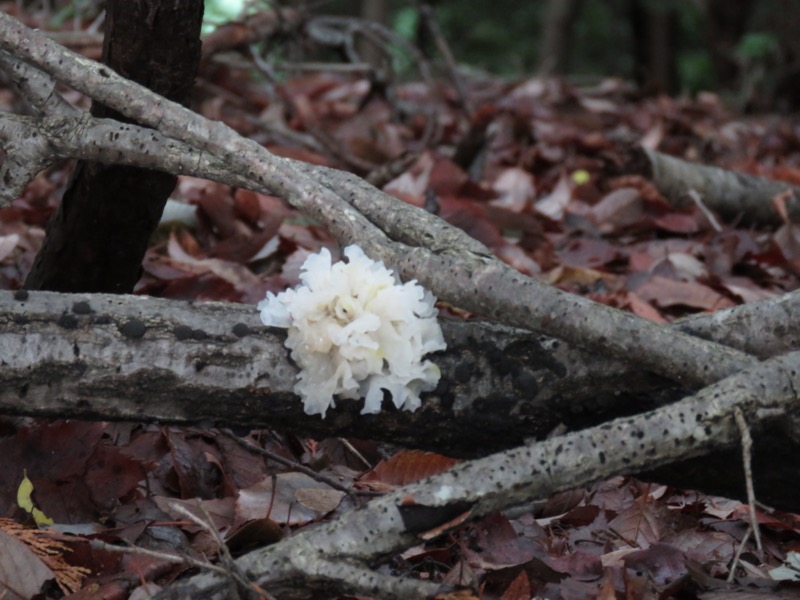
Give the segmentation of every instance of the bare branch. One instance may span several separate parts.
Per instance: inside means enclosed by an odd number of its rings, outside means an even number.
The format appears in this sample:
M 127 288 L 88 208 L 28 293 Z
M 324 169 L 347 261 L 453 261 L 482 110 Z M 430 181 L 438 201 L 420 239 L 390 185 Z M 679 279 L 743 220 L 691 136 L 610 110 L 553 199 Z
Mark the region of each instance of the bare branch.
M 461 231 L 420 209 L 396 201 L 354 177 L 328 170 L 324 184 L 319 183 L 319 168 L 275 157 L 254 141 L 243 139 L 223 124 L 211 122 L 120 77 L 107 68 L 69 52 L 37 32 L 30 31 L 6 14 L 0 14 L 0 47 L 15 53 L 57 78 L 134 119 L 213 154 L 239 174 L 287 200 L 327 227 L 343 244 L 358 242 L 368 254 L 396 267 L 403 278 L 416 278 L 440 297 L 459 307 L 511 324 L 553 335 L 590 350 L 624 359 L 692 387 L 716 381 L 752 363 L 752 359 L 739 352 L 668 330 L 639 318 L 563 292 L 522 274 L 490 256 L 487 249 Z
M 702 197 L 705 205 L 727 219 L 763 225 L 780 225 L 784 220 L 784 216 L 794 223 L 800 221 L 800 188 L 789 183 L 726 170 L 716 167 L 694 163 L 647 149 L 637 149 L 628 163 L 637 165 L 635 169 L 652 180 L 661 193 L 676 207 L 688 206 L 693 202 L 689 192 L 693 190 Z M 778 198 L 785 194 L 783 201 Z
M 206 178 L 241 187 L 253 187 L 249 181 L 229 171 L 224 163 L 210 154 L 185 143 L 169 138 L 154 130 L 113 120 L 92 117 L 87 113 L 75 116 L 24 117 L 7 113 L 0 113 L 0 137 L 9 154 L 8 162 L 1 167 L 13 178 L 13 182 L 0 187 L 0 197 L 9 200 L 16 198 L 40 170 L 60 159 L 73 158 L 108 164 L 119 164 L 160 170 L 178 175 L 189 175 Z
M 56 91 L 53 79 L 38 69 L 18 59 L 5 51 L 0 51 L 0 66 L 6 73 L 38 114 L 56 114 L 66 116 L 79 116 L 83 111 L 70 104 Z
M 0 180 L 3 184 L 0 188 L 0 201 L 9 201 L 22 195 L 25 188 L 36 176 L 41 171 L 57 160 L 46 136 L 37 137 L 30 135 L 33 129 L 31 118 L 7 114 L 2 114 L 0 118 L 0 140 L 6 155 L 4 160 L 0 166 Z
M 240 566 L 252 574 L 258 574 L 258 582 L 291 578 L 314 563 L 314 557 L 321 556 L 360 561 L 370 561 L 418 543 L 420 533 L 442 527 L 463 512 L 475 517 L 586 484 L 605 477 L 653 467 L 686 457 L 700 455 L 712 449 L 737 445 L 740 438 L 733 414 L 737 405 L 747 415 L 749 424 L 756 427 L 778 416 L 796 402 L 796 390 L 800 388 L 800 353 L 793 353 L 765 362 L 704 389 L 696 395 L 672 405 L 634 417 L 619 419 L 603 425 L 461 464 L 444 473 L 402 488 L 317 528 L 303 531 L 277 544 L 251 553 L 239 559 Z M 220 579 L 209 574 L 197 576 L 166 591 L 158 598 L 179 598 L 202 593 L 203 597 L 220 599 Z

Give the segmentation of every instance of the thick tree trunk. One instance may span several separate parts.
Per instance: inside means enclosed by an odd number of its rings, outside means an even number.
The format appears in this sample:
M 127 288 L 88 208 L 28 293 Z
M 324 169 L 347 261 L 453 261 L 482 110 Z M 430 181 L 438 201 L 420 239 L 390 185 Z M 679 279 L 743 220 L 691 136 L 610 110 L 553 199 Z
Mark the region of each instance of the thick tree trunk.
M 86 291 L 118 293 L 131 292 L 140 275 L 141 263 L 149 237 L 157 225 L 165 203 L 176 183 L 174 175 L 135 168 L 82 162 L 77 166 L 58 211 L 48 226 L 46 240 L 26 281 L 26 288 L 73 292 Z M 168 3 L 157 0 L 115 0 L 108 3 L 103 61 L 117 72 L 172 100 L 188 104 L 200 55 L 201 44 L 199 36 L 203 10 L 203 0 L 188 0 Z M 120 114 L 98 103 L 93 103 L 92 115 L 126 121 Z

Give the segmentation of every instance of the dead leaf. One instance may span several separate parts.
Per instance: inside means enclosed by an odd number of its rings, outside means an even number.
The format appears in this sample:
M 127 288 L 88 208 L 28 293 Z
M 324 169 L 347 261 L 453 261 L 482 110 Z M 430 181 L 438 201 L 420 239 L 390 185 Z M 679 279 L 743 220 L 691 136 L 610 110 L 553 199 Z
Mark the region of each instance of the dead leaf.
M 283 473 L 267 478 L 248 488 L 240 490 L 236 503 L 236 515 L 239 522 L 267 517 L 279 524 L 298 525 L 319 519 L 336 508 L 345 494 L 331 488 L 326 484 L 317 481 L 305 474 L 304 473 Z
M 44 564 L 42 560 L 25 544 L 16 538 L 0 530 L 0 593 L 4 600 L 27 600 L 40 592 L 43 585 L 48 581 L 55 578 L 54 572 Z
M 372 469 L 364 474 L 359 480 L 363 482 L 374 481 L 400 487 L 446 470 L 458 463 L 458 461 L 435 453 L 412 450 L 398 452 L 388 459 L 381 461 Z
M 532 596 L 530 582 L 526 573 L 523 569 L 519 574 L 512 582 L 502 595 L 500 600 L 529 600 Z
M 294 495 L 299 504 L 312 511 L 319 513 L 327 513 L 333 511 L 340 503 L 345 493 L 339 490 L 329 489 L 299 488 Z
M 647 573 L 651 579 L 659 586 L 663 586 L 678 579 L 688 572 L 685 555 L 682 551 L 669 544 L 663 543 L 655 543 L 647 549 L 634 552 L 626 555 L 622 560 L 627 569 L 642 573 Z
M 278 542 L 282 539 L 283 533 L 280 526 L 269 518 L 264 518 L 245 522 L 240 526 L 230 532 L 225 540 L 228 547 L 233 554 L 240 554 Z
M 8 256 L 12 253 L 17 246 L 19 242 L 20 236 L 14 232 L 13 234 L 2 236 L 0 236 L 0 261 L 4 260 Z
M 619 188 L 604 196 L 599 203 L 592 207 L 590 214 L 601 231 L 606 235 L 617 233 L 641 222 L 644 213 L 643 202 L 638 190 L 634 188 Z
M 535 210 L 553 220 L 558 221 L 562 219 L 565 211 L 571 200 L 573 186 L 570 178 L 568 174 L 562 173 L 557 184 L 550 194 L 536 201 L 535 206 Z
M 495 180 L 493 187 L 499 194 L 498 198 L 490 201 L 490 204 L 517 213 L 522 212 L 536 195 L 536 191 L 532 174 L 518 167 L 512 167 L 503 170 Z
M 733 302 L 707 286 L 696 282 L 686 282 L 669 279 L 663 277 L 655 276 L 635 289 L 636 294 L 643 299 L 664 308 L 676 306 L 686 306 L 703 310 L 720 310 L 734 306 Z
M 663 323 L 667 321 L 656 308 L 644 300 L 634 292 L 628 292 L 626 296 L 627 300 L 627 306 L 632 313 L 655 322 Z

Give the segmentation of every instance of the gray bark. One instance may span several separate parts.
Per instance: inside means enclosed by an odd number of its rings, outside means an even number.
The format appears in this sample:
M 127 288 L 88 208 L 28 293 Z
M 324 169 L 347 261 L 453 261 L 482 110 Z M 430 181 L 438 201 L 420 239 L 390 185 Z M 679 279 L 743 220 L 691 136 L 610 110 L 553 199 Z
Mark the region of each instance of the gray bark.
M 442 321 L 448 349 L 431 357 L 442 370 L 442 382 L 434 392 L 423 395 L 423 408 L 413 413 L 388 409 L 376 415 L 360 415 L 361 402 L 340 399 L 325 419 L 304 415 L 301 402 L 292 392 L 297 372 L 283 345 L 284 332 L 263 326 L 254 307 L 221 303 L 186 303 L 133 296 L 56 294 L 47 292 L 0 292 L 0 415 L 77 419 L 146 421 L 241 428 L 273 428 L 313 437 L 338 436 L 361 437 L 465 457 L 483 456 L 551 435 L 554 431 L 582 429 L 613 418 L 654 409 L 680 398 L 686 391 L 664 379 L 598 354 L 584 352 L 557 340 L 516 329 L 479 322 Z M 797 319 L 800 292 L 684 321 L 674 326 L 766 357 L 800 347 L 791 323 Z M 759 497 L 766 502 L 785 507 L 800 506 L 794 486 L 785 485 L 800 476 L 800 466 L 793 461 L 772 461 L 771 456 L 797 452 L 797 441 L 778 424 L 755 436 Z M 660 481 L 740 498 L 743 490 L 738 471 L 714 466 L 731 464 L 731 457 L 721 453 L 658 475 Z
M 708 386 L 693 397 L 647 412 L 474 461 L 380 499 L 362 509 L 242 559 L 241 564 L 256 581 L 287 581 L 308 575 L 335 580 L 338 560 L 367 564 L 418 541 L 418 535 L 466 512 L 475 517 L 614 474 L 638 472 L 736 447 L 738 433 L 730 415 L 734 404 L 742 407 L 759 437 L 797 439 L 790 409 L 797 396 L 798 354 L 758 362 L 758 358 L 795 348 L 796 294 L 763 306 L 726 312 L 696 326 L 711 342 L 692 335 L 692 320 L 674 327 L 662 327 L 561 292 L 523 276 L 495 260 L 482 245 L 426 213 L 393 200 L 350 175 L 277 158 L 218 123 L 212 123 L 58 47 L 0 13 L 0 47 L 11 50 L 49 74 L 151 126 L 173 143 L 188 145 L 252 189 L 280 195 L 327 227 L 342 243 L 359 242 L 369 255 L 384 260 L 406 279 L 415 277 L 449 303 L 537 333 L 466 323 L 446 324 L 448 351 L 434 357 L 444 371 L 441 388 L 424 397 L 424 409 L 415 414 L 393 411 L 361 418 L 357 402 L 341 402 L 327 420 L 305 416 L 291 389 L 295 374 L 278 332 L 260 326 L 254 308 L 215 304 L 186 305 L 141 298 L 5 293 L 0 299 L 0 413 L 25 414 L 273 427 L 310 434 L 351 435 L 467 451 L 468 442 L 477 454 L 546 435 L 559 425 L 578 427 L 627 411 L 636 413 L 677 397 L 683 387 Z M 221 581 L 203 576 L 170 591 L 171 597 L 216 597 Z M 741 328 L 761 324 L 749 340 Z M 731 340 L 725 340 L 725 322 L 732 324 Z
M 741 407 L 752 427 L 777 418 L 796 401 L 800 380 L 800 352 L 764 362 L 707 388 L 696 395 L 668 407 L 538 443 L 528 445 L 457 466 L 444 473 L 400 489 L 318 527 L 306 529 L 280 543 L 247 554 L 236 563 L 257 582 L 283 598 L 301 597 L 302 589 L 280 585 L 307 574 L 326 572 L 333 586 L 338 583 L 333 567 L 338 563 L 370 564 L 380 558 L 418 543 L 425 532 L 439 528 L 446 530 L 461 516 L 475 517 L 544 497 L 615 474 L 650 468 L 682 458 L 701 455 L 713 448 L 735 447 L 740 437 L 732 414 L 734 405 Z M 214 575 L 200 575 L 166 589 L 158 598 L 224 598 L 226 581 Z M 383 598 L 403 598 L 386 588 Z
M 104 67 L 69 54 L 47 38 L 20 25 L 10 17 L 0 14 L 0 46 L 71 86 L 167 135 L 212 153 L 230 169 L 251 182 L 251 188 L 281 196 L 322 224 L 344 244 L 358 242 L 368 255 L 390 264 L 405 279 L 415 278 L 442 299 L 474 313 L 564 339 L 587 350 L 611 355 L 690 386 L 700 386 L 723 378 L 752 363 L 752 359 L 742 353 L 677 332 L 668 332 L 658 325 L 563 292 L 517 272 L 495 258 L 479 242 L 424 211 L 391 198 L 353 176 L 275 157 L 254 141 L 242 139 L 222 123 L 212 122 L 115 75 Z
M 728 220 L 764 226 L 777 226 L 785 221 L 776 206 L 776 200 L 783 197 L 787 219 L 794 223 L 800 222 L 800 188 L 789 183 L 727 170 L 716 167 L 694 163 L 651 150 L 635 149 L 631 158 L 623 168 L 629 172 L 632 168 L 651 180 L 661 193 L 677 208 L 691 206 L 693 201 L 687 193 L 693 190 L 697 192 L 706 206 Z
M 589 361 L 579 352 L 554 340 L 505 327 L 457 321 L 443 321 L 449 349 L 430 357 L 442 368 L 442 382 L 436 392 L 426 395 L 423 409 L 415 413 L 388 409 L 377 415 L 360 416 L 361 402 L 341 399 L 326 419 L 306 416 L 292 389 L 298 372 L 283 345 L 285 332 L 263 326 L 254 307 L 216 303 L 185 303 L 134 296 L 57 294 L 46 292 L 0 292 L 0 414 L 99 420 L 130 420 L 232 427 L 275 428 L 312 436 L 349 435 L 473 456 L 518 444 L 529 438 L 544 436 L 579 410 L 580 403 L 603 393 L 611 396 L 620 389 L 616 378 L 623 368 L 609 360 Z M 643 375 L 629 379 L 650 390 L 659 379 Z

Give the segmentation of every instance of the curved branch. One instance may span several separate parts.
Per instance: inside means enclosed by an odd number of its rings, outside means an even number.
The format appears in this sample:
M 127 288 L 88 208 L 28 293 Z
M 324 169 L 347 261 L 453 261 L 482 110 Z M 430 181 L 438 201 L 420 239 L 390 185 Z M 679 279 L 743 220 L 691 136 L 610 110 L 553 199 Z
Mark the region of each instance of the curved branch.
M 223 124 L 211 122 L 120 77 L 107 68 L 69 52 L 37 32 L 29 30 L 7 15 L 0 14 L 0 47 L 12 51 L 62 81 L 166 135 L 209 151 L 244 177 L 288 201 L 322 223 L 344 244 L 358 242 L 368 254 L 397 268 L 403 278 L 416 278 L 441 298 L 470 311 L 510 324 L 556 336 L 586 349 L 625 360 L 689 386 L 697 386 L 716 381 L 753 363 L 753 359 L 742 353 L 666 329 L 655 324 L 556 289 L 525 276 L 489 255 L 476 241 L 432 215 L 394 200 L 368 185 L 360 190 L 327 187 L 312 177 L 315 168 L 276 157 L 255 142 L 243 139 Z M 420 231 L 422 238 L 412 247 L 389 237 L 400 233 L 404 239 L 414 238 L 413 231 Z M 427 248 L 438 240 L 446 240 L 447 247 Z M 341 180 L 362 185 L 344 173 Z
M 67 102 L 56 90 L 54 80 L 38 69 L 22 61 L 5 51 L 0 51 L 0 66 L 6 73 L 35 111 L 39 114 L 57 114 L 67 116 L 79 116 L 83 111 Z
M 765 362 L 715 384 L 678 403 L 660 409 L 465 463 L 415 484 L 404 487 L 319 527 L 305 530 L 277 544 L 249 553 L 236 562 L 260 584 L 269 585 L 314 571 L 315 564 L 332 556 L 367 562 L 417 544 L 421 534 L 429 530 L 446 531 L 450 524 L 501 510 L 614 475 L 641 470 L 738 444 L 739 436 L 732 412 L 737 405 L 748 415 L 748 424 L 753 428 L 779 417 L 796 402 L 800 381 L 800 353 L 793 353 Z M 193 597 L 223 598 L 225 582 L 208 573 L 177 584 L 158 595 L 157 599 Z

